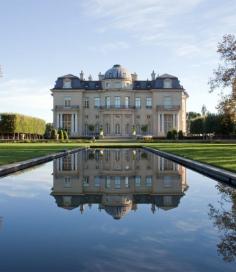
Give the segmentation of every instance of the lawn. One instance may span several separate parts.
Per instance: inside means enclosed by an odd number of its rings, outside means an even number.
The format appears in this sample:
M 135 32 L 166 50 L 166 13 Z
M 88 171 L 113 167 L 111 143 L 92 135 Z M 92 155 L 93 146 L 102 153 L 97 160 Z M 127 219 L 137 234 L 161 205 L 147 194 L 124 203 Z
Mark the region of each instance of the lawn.
M 191 159 L 216 166 L 222 168 L 236 172 L 236 144 L 222 144 L 192 143 L 160 143 L 156 144 L 152 142 L 151 144 L 147 144 L 147 146 L 171 153 L 187 158 Z
M 48 143 L 6 144 L 0 144 L 0 165 L 6 164 L 28 159 L 45 155 L 61 151 L 67 149 L 71 149 L 90 145 L 96 147 L 107 147 L 105 146 L 114 147 L 135 147 L 139 146 L 144 145 L 168 152 L 198 161 L 213 165 L 236 172 L 236 144 L 218 143 L 213 144 L 205 143 L 145 143 L 137 143 L 134 141 L 132 142 L 112 142 L 108 143 L 104 142 L 98 142 L 94 144 L 90 143 Z
M 0 143 L 0 165 L 8 164 L 33 158 L 46 155 L 57 152 L 59 152 L 66 149 L 71 149 L 80 147 L 80 143 L 70 143 L 66 144 L 62 143 L 61 144 L 53 143 L 12 143 L 7 144 L 3 143 Z

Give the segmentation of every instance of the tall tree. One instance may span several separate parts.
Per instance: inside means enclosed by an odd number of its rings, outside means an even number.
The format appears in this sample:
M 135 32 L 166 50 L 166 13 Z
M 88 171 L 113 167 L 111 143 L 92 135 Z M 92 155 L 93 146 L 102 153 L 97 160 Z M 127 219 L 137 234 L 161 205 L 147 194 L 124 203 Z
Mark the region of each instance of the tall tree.
M 218 66 L 213 72 L 213 78 L 211 78 L 209 82 L 211 92 L 218 88 L 232 87 L 236 77 L 236 40 L 235 36 L 231 34 L 228 34 L 224 36 L 222 41 L 218 43 L 217 52 L 220 56 L 221 62 Z

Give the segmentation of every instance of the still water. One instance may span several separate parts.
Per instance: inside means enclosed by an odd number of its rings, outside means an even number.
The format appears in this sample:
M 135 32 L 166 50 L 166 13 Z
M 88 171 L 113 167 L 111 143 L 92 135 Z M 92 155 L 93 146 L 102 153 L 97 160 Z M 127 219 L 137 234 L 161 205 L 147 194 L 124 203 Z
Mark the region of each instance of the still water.
M 0 179 L 0 271 L 236 271 L 236 190 L 163 158 L 139 149 L 111 149 L 107 150 L 86 150 Z

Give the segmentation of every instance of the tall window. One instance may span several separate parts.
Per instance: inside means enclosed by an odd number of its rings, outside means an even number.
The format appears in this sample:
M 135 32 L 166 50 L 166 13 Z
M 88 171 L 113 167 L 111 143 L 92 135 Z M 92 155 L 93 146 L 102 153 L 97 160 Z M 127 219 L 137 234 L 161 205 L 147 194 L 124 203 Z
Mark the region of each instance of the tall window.
M 137 108 L 141 108 L 141 98 L 140 97 L 136 97 L 135 100 L 135 107 Z
M 115 127 L 115 134 L 120 134 L 120 124 L 116 124 Z
M 125 128 L 125 132 L 127 135 L 130 134 L 130 125 L 128 124 L 126 124 Z
M 97 133 L 98 135 L 100 128 L 99 124 L 98 122 L 95 126 L 95 133 Z
M 110 98 L 111 97 L 107 96 L 105 98 L 105 106 L 106 108 L 110 108 Z
M 62 128 L 66 130 L 67 130 L 68 133 L 72 132 L 71 131 L 71 125 L 72 121 L 71 123 L 72 115 L 70 114 L 63 114 L 62 117 L 62 126 L 63 126 Z
M 85 135 L 88 135 L 89 133 L 88 124 L 85 124 L 84 127 L 84 131 Z
M 164 114 L 164 132 L 167 133 L 169 131 L 173 130 L 173 114 Z
M 115 96 L 115 106 L 116 108 L 120 108 L 120 96 Z
M 120 176 L 115 176 L 115 189 L 120 189 L 121 185 L 121 183 Z
M 141 186 L 141 176 L 135 176 L 135 186 L 137 187 Z
M 71 188 L 72 186 L 71 180 L 70 177 L 65 177 L 64 182 L 64 188 Z
M 89 108 L 89 98 L 85 98 L 84 101 L 84 108 Z
M 70 107 L 71 105 L 71 97 L 65 97 L 64 100 L 64 106 L 66 107 Z
M 146 108 L 152 108 L 152 98 L 150 97 L 146 97 Z
M 152 185 L 152 176 L 147 176 L 146 179 L 146 185 L 147 187 L 151 187 Z
M 126 96 L 125 99 L 125 108 L 129 108 L 130 104 L 130 97 Z
M 129 188 L 129 177 L 127 175 L 125 178 L 125 188 Z
M 167 109 L 172 107 L 172 98 L 169 96 L 165 96 L 164 99 L 164 108 L 166 108 Z
M 172 88 L 172 80 L 170 79 L 165 79 L 164 82 L 164 88 Z
M 100 177 L 99 176 L 95 176 L 95 185 L 94 183 L 95 187 L 100 187 Z
M 110 133 L 110 124 L 108 123 L 106 123 L 105 128 L 105 132 L 108 136 Z
M 111 180 L 110 176 L 106 176 L 105 181 L 105 186 L 106 188 L 110 188 L 111 186 Z
M 94 100 L 94 106 L 95 108 L 99 108 L 100 106 L 100 97 L 95 97 Z

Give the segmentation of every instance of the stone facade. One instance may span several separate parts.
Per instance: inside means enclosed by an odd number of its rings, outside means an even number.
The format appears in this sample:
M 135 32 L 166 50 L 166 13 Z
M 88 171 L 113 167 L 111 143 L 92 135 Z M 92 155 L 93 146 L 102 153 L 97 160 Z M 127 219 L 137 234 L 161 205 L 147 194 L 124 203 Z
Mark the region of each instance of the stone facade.
M 63 128 L 67 130 L 71 137 L 89 136 L 98 134 L 102 131 L 105 137 L 130 137 L 135 134 L 138 135 L 150 135 L 160 137 L 164 137 L 168 131 L 174 129 L 186 132 L 186 102 L 188 95 L 182 86 L 181 86 L 177 77 L 167 74 L 156 77 L 154 70 L 151 75 L 151 80 L 142 81 L 137 79 L 137 73 L 132 74 L 126 69 L 119 65 L 115 65 L 103 75 L 99 73 L 99 80 L 92 80 L 91 76 L 85 81 L 83 72 L 81 72 L 79 77 L 70 74 L 58 78 L 53 89 L 51 89 L 53 97 L 53 123 L 56 128 Z

